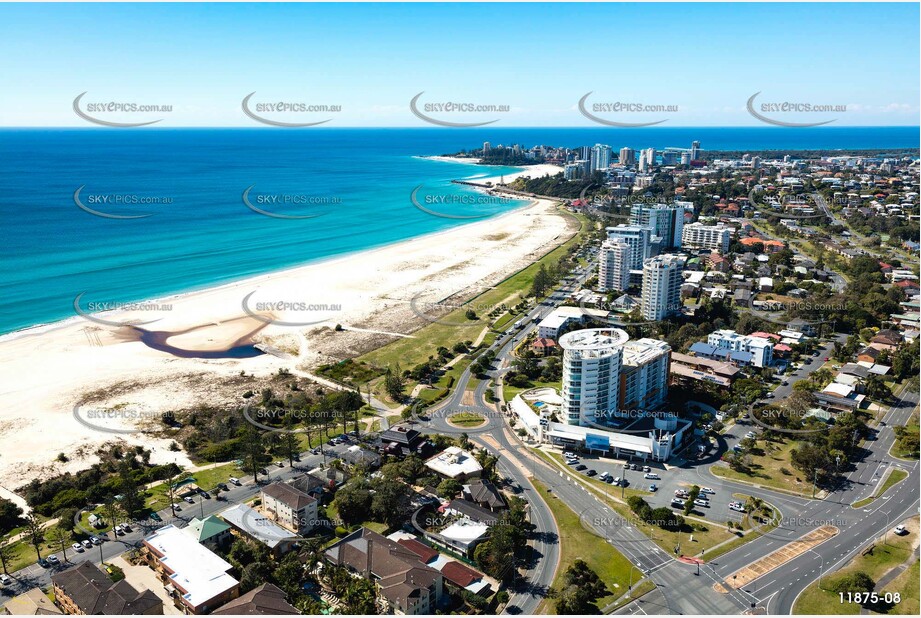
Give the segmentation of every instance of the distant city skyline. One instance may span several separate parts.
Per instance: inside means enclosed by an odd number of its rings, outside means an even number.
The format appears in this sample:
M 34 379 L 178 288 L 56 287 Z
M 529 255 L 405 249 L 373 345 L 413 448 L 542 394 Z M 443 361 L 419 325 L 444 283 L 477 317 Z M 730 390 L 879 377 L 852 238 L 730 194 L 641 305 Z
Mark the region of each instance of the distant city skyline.
M 589 127 L 607 123 L 650 124 L 665 127 L 720 126 L 769 126 L 772 122 L 817 123 L 833 120 L 829 126 L 915 126 L 919 124 L 919 6 L 913 3 L 615 4 L 225 4 L 123 4 L 0 4 L 0 62 L 6 83 L 0 94 L 3 127 L 94 127 L 74 111 L 74 98 L 86 92 L 77 107 L 103 122 L 158 122 L 155 127 L 257 127 L 276 122 L 312 124 L 326 121 L 324 127 L 420 127 L 493 122 L 492 127 Z M 89 106 L 112 102 L 170 106 L 169 112 L 92 113 Z M 270 104 L 281 103 L 328 106 L 326 111 L 276 113 Z M 491 106 L 489 111 L 443 112 L 445 102 Z M 786 103 L 829 106 L 830 111 L 793 113 L 781 108 Z M 658 111 L 611 108 L 620 103 L 655 107 Z M 243 99 L 252 93 L 250 115 L 243 112 Z

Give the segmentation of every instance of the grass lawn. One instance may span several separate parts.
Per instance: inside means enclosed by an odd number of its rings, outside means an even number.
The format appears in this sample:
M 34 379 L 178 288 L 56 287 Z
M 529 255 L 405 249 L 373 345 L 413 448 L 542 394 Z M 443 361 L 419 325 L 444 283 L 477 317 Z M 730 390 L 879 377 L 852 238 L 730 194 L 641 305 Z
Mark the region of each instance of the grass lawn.
M 839 594 L 831 591 L 836 580 L 844 575 L 858 571 L 864 572 L 876 581 L 891 569 L 905 562 L 911 555 L 914 538 L 917 534 L 918 527 L 916 522 L 912 533 L 901 537 L 889 534 L 884 538 L 877 538 L 870 551 L 856 557 L 841 569 L 833 573 L 825 575 L 820 581 L 815 582 L 803 591 L 793 609 L 793 614 L 860 614 L 860 605 L 841 603 Z M 901 605 L 896 605 L 889 613 L 903 614 L 910 613 L 917 615 L 917 611 L 907 613 Z M 913 581 L 915 597 L 915 609 L 917 610 L 917 562 L 915 562 L 915 577 Z M 893 585 L 898 583 L 901 577 L 893 581 Z
M 521 387 L 512 386 L 506 383 L 503 383 L 503 397 L 504 401 L 509 402 L 516 396 L 522 392 L 535 388 L 553 388 L 560 392 L 562 385 L 562 381 L 547 382 L 543 382 L 539 380 L 531 381 L 531 386 Z
M 238 477 L 246 474 L 234 463 L 228 463 L 217 467 L 186 474 L 176 478 L 180 481 L 189 478 L 194 478 L 197 485 L 204 490 L 209 491 L 216 487 L 218 483 L 225 482 L 231 477 Z M 167 483 L 163 482 L 144 490 L 146 495 L 145 506 L 154 511 L 159 511 L 169 506 L 169 493 Z M 179 502 L 181 501 L 174 492 L 174 499 Z
M 910 449 L 898 439 L 891 450 L 891 454 L 898 458 L 910 460 L 918 460 L 919 454 L 917 449 Z M 919 419 L 917 411 L 906 424 L 907 431 L 914 436 L 916 441 L 919 434 Z
M 409 368 L 424 362 L 441 346 L 451 349 L 454 344 L 460 341 L 475 340 L 484 328 L 489 325 L 488 311 L 478 310 L 478 319 L 470 320 L 465 317 L 467 307 L 461 307 L 416 331 L 413 338 L 402 338 L 361 356 L 358 360 L 380 368 L 399 364 L 404 368 Z M 573 237 L 534 263 L 514 274 L 470 301 L 470 307 L 495 307 L 503 304 L 514 306 L 520 301 L 519 297 L 528 291 L 541 264 L 548 265 L 560 259 L 570 247 L 578 243 L 582 235 L 589 227 L 584 217 L 567 213 L 579 220 L 581 228 Z
M 900 603 L 888 611 L 889 614 L 913 615 L 918 615 L 921 604 L 919 604 L 919 579 L 921 579 L 920 563 L 916 561 L 904 572 L 889 584 L 883 588 L 883 592 L 899 592 L 901 596 Z
M 469 412 L 462 412 L 451 416 L 447 419 L 450 424 L 461 427 L 470 428 L 477 427 L 483 424 L 486 420 L 483 416 Z
M 780 444 L 758 440 L 752 456 L 751 473 L 746 473 L 733 470 L 727 465 L 713 465 L 710 469 L 713 474 L 719 477 L 767 487 L 781 491 L 797 493 L 804 496 L 811 497 L 812 493 L 812 483 L 808 480 L 801 477 L 790 462 L 790 452 L 798 446 L 800 442 L 793 440 Z
M 642 574 L 632 563 L 612 546 L 584 527 L 578 515 L 536 479 L 532 479 L 532 483 L 550 508 L 558 527 L 560 536 L 560 560 L 558 569 L 552 585 L 556 589 L 562 588 L 563 573 L 578 559 L 584 560 L 598 575 L 605 584 L 610 594 L 596 601 L 597 607 L 602 608 L 611 603 L 626 592 L 632 578 L 634 584 L 641 580 Z M 545 609 L 552 609 L 552 601 L 544 600 L 541 605 Z M 554 613 L 539 610 L 537 613 Z
M 864 499 L 854 503 L 852 508 L 861 508 L 871 503 L 876 499 L 881 496 L 891 487 L 897 483 L 905 479 L 908 475 L 906 471 L 896 468 L 891 468 L 890 471 L 882 485 L 879 486 L 873 496 Z

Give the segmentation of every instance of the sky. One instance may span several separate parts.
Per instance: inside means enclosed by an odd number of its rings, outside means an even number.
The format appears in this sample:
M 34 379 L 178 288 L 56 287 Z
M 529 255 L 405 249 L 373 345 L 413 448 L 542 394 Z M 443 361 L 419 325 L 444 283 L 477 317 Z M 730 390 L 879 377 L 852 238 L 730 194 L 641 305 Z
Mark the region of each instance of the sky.
M 836 126 L 919 125 L 919 4 L 842 3 L 666 4 L 627 4 L 0 4 L 0 126 L 95 126 L 74 113 L 74 98 L 86 91 L 77 107 L 96 119 L 120 122 L 160 121 L 157 126 L 264 126 L 241 111 L 242 98 L 255 91 L 248 109 L 271 102 L 340 106 L 340 111 L 277 113 L 260 106 L 259 118 L 288 122 L 328 121 L 327 126 L 431 127 L 410 110 L 410 100 L 422 91 L 416 109 L 434 120 L 468 123 L 496 120 L 496 126 L 593 126 L 577 104 L 590 91 L 583 108 L 604 120 L 633 123 L 667 120 L 668 126 L 764 126 L 745 109 L 749 97 L 760 92 L 753 105 L 766 117 L 798 123 L 834 119 Z M 169 112 L 88 112 L 88 105 L 113 102 L 172 106 Z M 427 105 L 446 102 L 508 106 L 508 111 L 440 111 Z M 795 113 L 762 105 L 787 102 L 842 106 L 831 111 Z M 602 105 L 615 102 L 668 106 L 662 111 L 613 110 Z

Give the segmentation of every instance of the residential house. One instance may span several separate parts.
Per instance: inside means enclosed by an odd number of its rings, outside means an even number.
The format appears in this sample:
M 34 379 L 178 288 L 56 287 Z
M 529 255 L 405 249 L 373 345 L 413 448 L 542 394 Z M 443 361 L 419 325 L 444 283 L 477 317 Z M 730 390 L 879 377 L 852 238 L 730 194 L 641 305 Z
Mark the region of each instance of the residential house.
M 531 343 L 530 347 L 532 351 L 539 356 L 548 356 L 555 352 L 558 348 L 557 343 L 552 339 L 544 337 L 538 337 Z
M 90 615 L 163 615 L 163 604 L 160 598 L 150 590 L 138 591 L 125 580 L 114 582 L 92 562 L 84 561 L 72 568 L 52 574 L 52 588 L 57 605 L 67 614 Z
M 366 528 L 361 528 L 327 549 L 325 553 L 326 559 L 332 564 L 345 567 L 358 577 L 363 577 L 375 583 L 381 597 L 394 614 L 404 615 L 434 614 L 440 604 L 444 590 L 444 580 L 441 573 L 422 562 L 417 554 L 398 543 Z
M 463 498 L 493 512 L 504 510 L 507 506 L 506 500 L 494 485 L 487 480 L 477 479 L 463 486 Z
M 202 520 L 197 518 L 193 518 L 184 530 L 204 546 L 214 551 L 224 548 L 228 545 L 233 536 L 229 525 L 213 514 Z
M 287 602 L 285 592 L 273 584 L 266 583 L 231 601 L 212 612 L 212 615 L 235 615 L 239 616 L 258 615 L 300 615 L 299 611 Z
M 40 588 L 32 588 L 26 592 L 18 595 L 6 602 L 2 609 L 2 614 L 7 615 L 60 615 L 64 613 L 45 594 Z
M 220 517 L 238 534 L 266 546 L 275 558 L 279 558 L 292 550 L 298 537 L 293 536 L 292 531 L 285 529 L 255 509 L 245 504 L 237 504 L 220 512 Z

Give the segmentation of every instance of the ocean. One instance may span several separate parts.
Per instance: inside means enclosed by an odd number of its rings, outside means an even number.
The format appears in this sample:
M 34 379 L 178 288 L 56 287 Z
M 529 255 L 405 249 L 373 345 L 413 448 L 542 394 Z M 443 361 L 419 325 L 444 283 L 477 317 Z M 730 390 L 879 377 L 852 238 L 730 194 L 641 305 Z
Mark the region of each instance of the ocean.
M 0 129 L 0 213 L 4 230 L 0 303 L 0 334 L 75 316 L 74 299 L 82 294 L 80 306 L 160 298 L 403 240 L 468 223 L 471 219 L 436 217 L 415 206 L 410 196 L 418 189 L 416 202 L 433 211 L 458 216 L 491 216 L 518 206 L 520 202 L 488 202 L 469 188 L 449 181 L 503 175 L 519 168 L 494 168 L 418 158 L 480 147 L 481 143 L 576 146 L 604 143 L 615 147 L 688 147 L 694 139 L 713 150 L 903 148 L 918 148 L 918 127 L 717 128 L 559 129 L 485 127 L 474 129 L 25 129 Z

